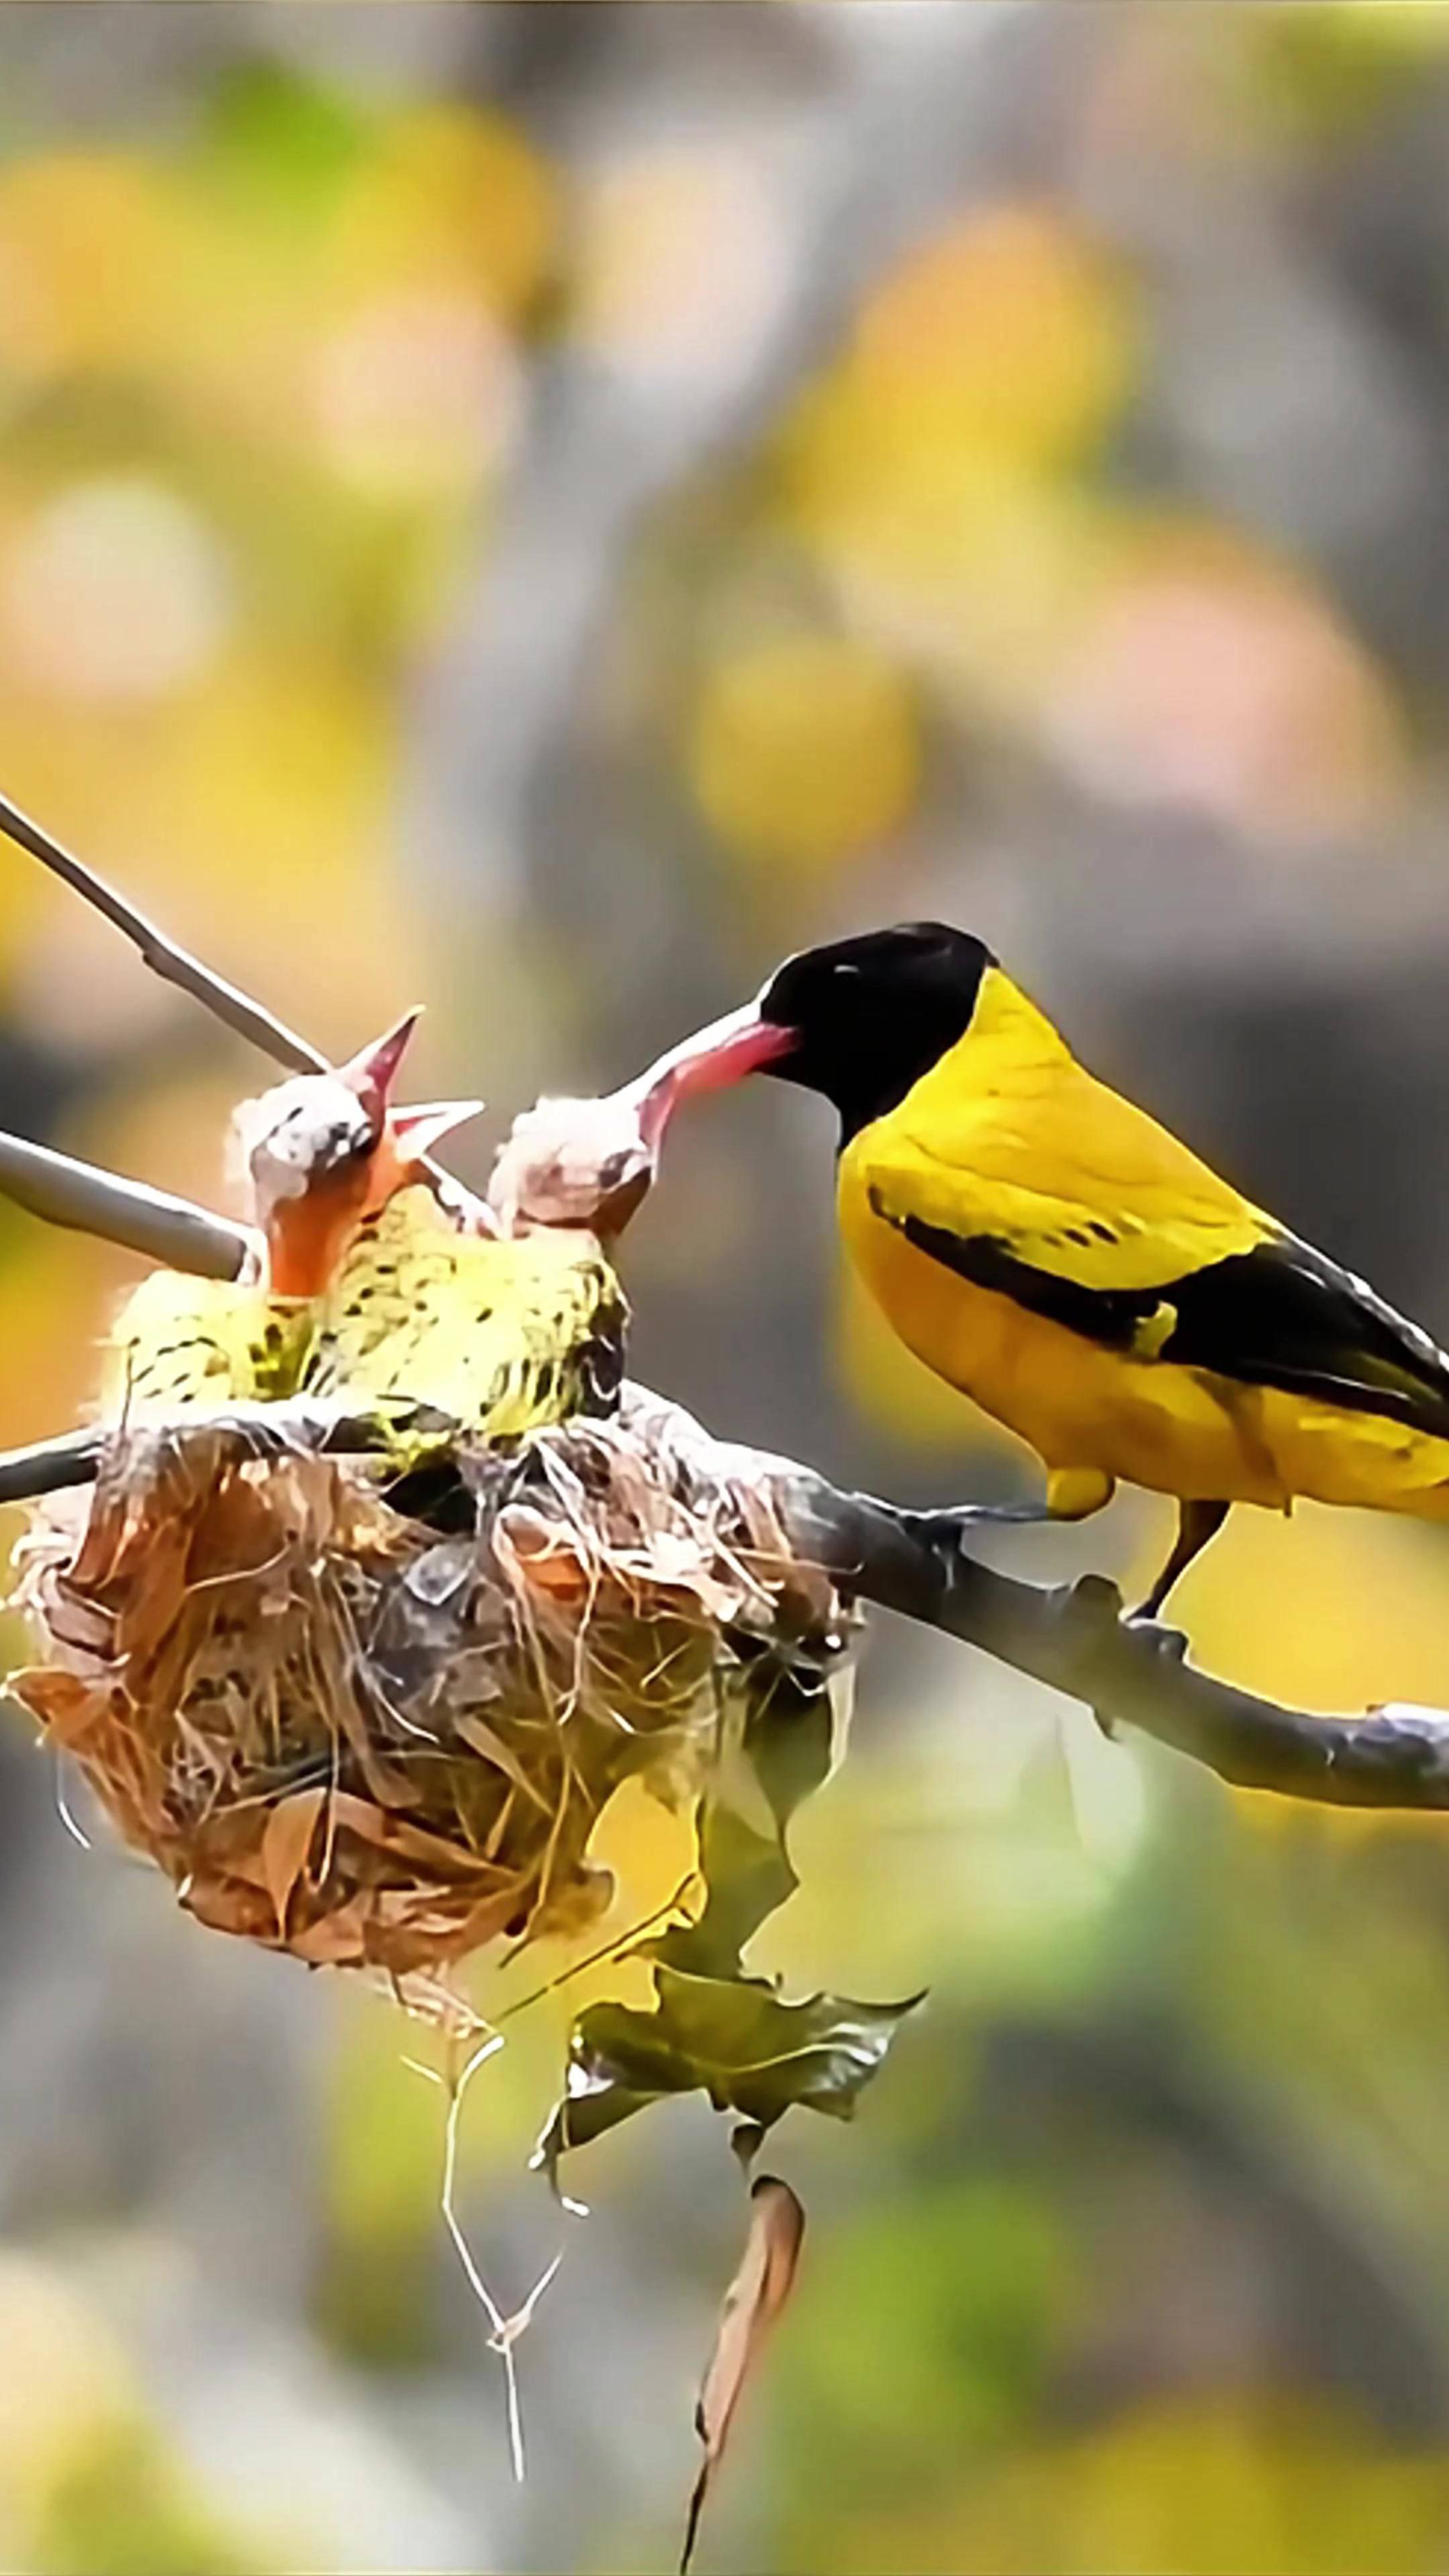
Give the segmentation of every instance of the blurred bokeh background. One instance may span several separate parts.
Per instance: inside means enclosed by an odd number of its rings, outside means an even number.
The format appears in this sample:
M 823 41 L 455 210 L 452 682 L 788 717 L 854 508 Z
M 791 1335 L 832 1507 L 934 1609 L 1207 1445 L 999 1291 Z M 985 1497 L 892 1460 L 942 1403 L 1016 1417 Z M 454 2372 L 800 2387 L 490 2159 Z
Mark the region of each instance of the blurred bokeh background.
M 466 1167 L 535 1090 L 608 1084 L 809 937 L 931 911 L 986 934 L 1088 1055 L 1278 1210 L 1449 1335 L 1449 12 L 1436 6 L 733 0 L 733 5 L 113 5 L 0 7 L 0 782 L 222 968 L 340 1052 L 425 994 L 419 1089 L 483 1089 L 494 1108 Z M 764 1946 L 792 1981 L 881 1996 L 932 1988 L 852 2130 L 794 2115 L 771 2151 L 812 2211 L 804 2278 L 711 2513 L 702 2564 L 776 2570 L 1431 2572 L 1449 2559 L 1449 1825 L 1336 1819 L 1233 1796 L 964 1653 L 881 1632 L 862 1676 L 851 1760 L 798 1833 L 805 1886 Z M 499 2369 L 437 2216 L 441 2112 L 387 2003 L 197 1930 L 85 1815 L 7 1709 L 0 1749 L 0 2564 L 49 2576 L 314 2569 L 641 2569 L 670 2563 L 693 2461 L 688 2409 L 743 2218 L 723 2129 L 697 2102 L 663 2108 L 596 2150 L 576 2183 L 593 2205 L 520 2353 L 532 2476 L 510 2485 Z M 627 1246 L 638 1368 L 712 1422 L 904 1496 L 1025 1491 L 1024 1464 L 890 1346 L 837 1274 L 824 1113 L 766 1086 L 695 1116 Z M 229 1101 L 265 1076 L 31 866 L 0 852 L 0 1123 L 210 1195 Z M 1241 1513 L 1181 1601 L 1205 1662 L 1312 1706 L 1449 1696 L 1449 1551 L 1431 1534 L 1305 1511 L 1288 1526 Z M 0 1209 L 0 1440 L 76 1419 L 125 1264 Z M 562 2225 L 524 2158 L 551 2098 L 571 1990 L 526 2015 L 469 2097 L 462 2214 L 505 2305 L 528 2289 Z M 1163 1514 L 1131 1496 L 1080 1533 L 1019 1533 L 1004 1559 L 1025 1573 L 1147 1569 Z M 677 1876 L 679 1847 L 640 1801 L 610 1826 L 625 1909 Z

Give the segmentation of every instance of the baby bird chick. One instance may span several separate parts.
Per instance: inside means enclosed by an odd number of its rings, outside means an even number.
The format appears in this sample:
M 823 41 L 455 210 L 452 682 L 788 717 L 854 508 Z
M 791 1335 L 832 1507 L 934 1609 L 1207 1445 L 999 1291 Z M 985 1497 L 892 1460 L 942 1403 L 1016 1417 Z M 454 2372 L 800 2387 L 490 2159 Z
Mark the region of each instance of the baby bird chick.
M 240 1106 L 234 1120 L 234 1140 L 268 1251 L 269 1287 L 275 1297 L 308 1299 L 322 1294 L 362 1220 L 384 1206 L 401 1187 L 425 1177 L 420 1168 L 433 1146 L 482 1107 L 478 1102 L 452 1102 L 393 1109 L 390 1095 L 420 1012 L 416 1008 L 344 1064 L 326 1073 L 297 1075 Z M 466 1192 L 449 1209 L 461 1226 L 467 1222 Z M 437 1175 L 441 1187 L 452 1201 L 452 1186 Z
M 487 1198 L 504 1235 L 541 1225 L 587 1229 L 606 1241 L 617 1237 L 632 1218 L 656 1177 L 665 1132 L 676 1108 L 689 1096 L 732 1083 L 758 1056 L 757 1022 L 749 1013 L 741 1011 L 696 1039 L 687 1040 L 657 1060 L 642 1077 L 606 1096 L 594 1098 L 546 1097 L 517 1117 L 495 1161 Z M 740 1047 L 732 1049 L 727 1034 L 738 1023 Z

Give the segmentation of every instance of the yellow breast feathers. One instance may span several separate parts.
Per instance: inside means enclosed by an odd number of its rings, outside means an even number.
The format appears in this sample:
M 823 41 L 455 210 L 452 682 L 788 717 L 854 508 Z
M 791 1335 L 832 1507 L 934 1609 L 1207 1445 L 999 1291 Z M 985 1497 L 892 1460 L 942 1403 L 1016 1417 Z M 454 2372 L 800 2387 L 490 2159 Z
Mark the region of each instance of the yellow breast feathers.
M 302 1383 L 312 1395 L 410 1399 L 431 1406 L 491 1438 L 511 1436 L 609 1403 L 618 1384 L 625 1308 L 622 1291 L 595 1238 L 583 1232 L 543 1229 L 510 1240 L 459 1235 L 426 1187 L 402 1190 L 360 1228 L 319 1308 L 317 1331 Z
M 311 1309 L 305 1305 L 272 1299 L 261 1286 L 206 1279 L 162 1268 L 143 1280 L 123 1306 L 110 1335 L 102 1406 L 107 1420 L 131 1420 L 179 1410 L 224 1408 L 235 1403 L 284 1399 L 296 1389 L 311 1331 Z

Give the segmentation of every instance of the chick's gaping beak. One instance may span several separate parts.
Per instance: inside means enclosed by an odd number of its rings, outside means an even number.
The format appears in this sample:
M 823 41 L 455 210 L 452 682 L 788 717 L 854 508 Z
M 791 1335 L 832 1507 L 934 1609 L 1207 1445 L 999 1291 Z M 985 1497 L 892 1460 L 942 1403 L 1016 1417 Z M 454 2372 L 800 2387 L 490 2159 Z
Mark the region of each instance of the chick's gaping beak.
M 651 1151 L 657 1149 L 670 1118 L 681 1102 L 696 1095 L 731 1086 L 789 1054 L 799 1042 L 796 1030 L 763 1019 L 758 1004 L 753 1002 L 719 1018 L 666 1052 L 628 1090 L 638 1104 L 641 1135 Z
M 441 1139 L 481 1112 L 484 1104 L 478 1100 L 418 1105 L 385 1113 L 381 1135 L 368 1168 L 363 1212 L 370 1215 L 386 1203 L 397 1189 L 422 1176 L 420 1167 Z
M 393 1026 L 336 1069 L 338 1077 L 355 1093 L 379 1128 L 387 1112 L 391 1092 L 406 1050 L 423 1011 L 421 1004 L 404 1014 Z
M 389 1113 L 388 1126 L 401 1159 L 406 1162 L 421 1161 L 450 1134 L 482 1113 L 485 1105 L 481 1100 L 463 1100 L 415 1105 Z

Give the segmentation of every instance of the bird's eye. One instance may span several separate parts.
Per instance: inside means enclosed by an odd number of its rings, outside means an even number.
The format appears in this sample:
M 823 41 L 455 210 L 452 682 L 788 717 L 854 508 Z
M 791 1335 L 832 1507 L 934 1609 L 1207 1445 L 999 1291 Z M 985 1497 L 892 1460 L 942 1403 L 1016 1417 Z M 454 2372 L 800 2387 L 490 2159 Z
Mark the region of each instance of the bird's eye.
M 317 1174 L 335 1174 L 366 1157 L 375 1147 L 377 1138 L 369 1124 L 339 1123 L 332 1124 L 317 1141 L 313 1150 L 313 1168 Z

